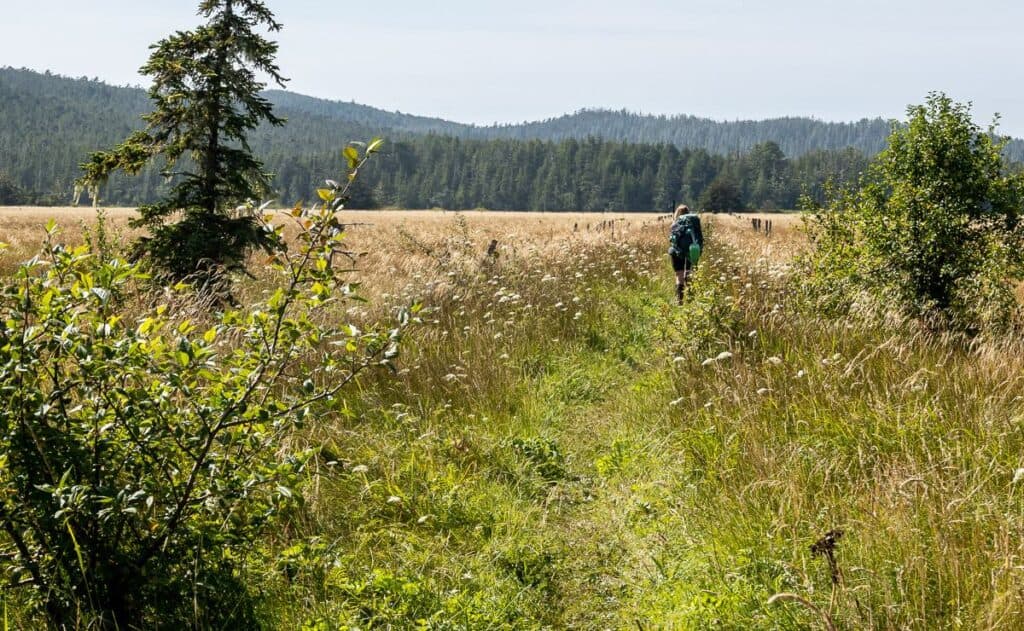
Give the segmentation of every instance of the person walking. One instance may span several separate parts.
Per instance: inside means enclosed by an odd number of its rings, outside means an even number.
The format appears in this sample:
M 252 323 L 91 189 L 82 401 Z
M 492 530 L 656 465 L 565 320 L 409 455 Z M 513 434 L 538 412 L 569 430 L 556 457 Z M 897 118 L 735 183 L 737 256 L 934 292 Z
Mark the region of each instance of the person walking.
M 699 215 L 691 212 L 686 204 L 681 204 L 674 210 L 674 220 L 669 231 L 669 240 L 670 246 L 668 251 L 676 277 L 676 296 L 678 304 L 682 304 L 683 295 L 689 279 L 703 249 L 704 244 Z

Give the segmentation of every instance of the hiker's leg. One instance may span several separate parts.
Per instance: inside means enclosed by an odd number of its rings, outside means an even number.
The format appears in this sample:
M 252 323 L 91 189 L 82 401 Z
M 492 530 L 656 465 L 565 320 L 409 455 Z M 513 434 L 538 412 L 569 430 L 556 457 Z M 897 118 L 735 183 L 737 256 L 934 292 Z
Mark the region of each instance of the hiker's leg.
M 687 271 L 684 269 L 680 269 L 675 271 L 676 277 L 676 286 L 675 288 L 677 303 L 682 305 L 683 296 L 687 280 Z

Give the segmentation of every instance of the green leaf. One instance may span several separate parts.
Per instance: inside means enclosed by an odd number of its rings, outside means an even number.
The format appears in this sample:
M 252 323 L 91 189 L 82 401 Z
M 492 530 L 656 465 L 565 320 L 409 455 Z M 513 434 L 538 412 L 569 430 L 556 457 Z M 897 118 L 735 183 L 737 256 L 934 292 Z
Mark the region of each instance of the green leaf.
M 145 318 L 139 326 L 138 328 L 138 332 L 143 335 L 147 335 L 151 331 L 152 331 L 157 322 L 154 318 Z
M 371 140 L 366 149 L 366 154 L 368 155 L 373 153 L 377 151 L 384 141 L 382 138 L 375 138 Z
M 349 146 L 344 149 L 343 154 L 347 161 L 349 170 L 355 169 L 359 162 L 359 154 L 357 150 L 353 147 Z

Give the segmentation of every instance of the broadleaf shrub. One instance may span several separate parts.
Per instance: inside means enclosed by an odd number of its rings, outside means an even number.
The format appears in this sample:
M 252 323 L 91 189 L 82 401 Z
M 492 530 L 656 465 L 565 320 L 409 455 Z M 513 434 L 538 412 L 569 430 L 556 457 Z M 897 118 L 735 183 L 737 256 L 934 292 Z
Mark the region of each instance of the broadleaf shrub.
M 1003 329 L 1014 322 L 1018 312 L 1012 286 L 1024 267 L 1024 227 L 1019 220 L 1024 209 L 1024 175 L 1010 170 L 1002 155 L 1003 143 L 992 128 L 984 130 L 971 121 L 969 106 L 955 103 L 942 93 L 932 93 L 925 104 L 909 107 L 907 124 L 894 126 L 887 149 L 873 162 L 858 189 L 833 191 L 824 207 L 815 208 L 808 227 L 814 249 L 802 260 L 808 287 L 821 304 L 836 308 L 849 308 L 862 296 L 906 315 L 922 318 L 940 326 L 974 333 L 987 328 Z
M 194 316 L 195 289 L 181 284 L 151 308 L 142 308 L 138 287 L 145 277 L 136 264 L 96 255 L 88 245 L 70 248 L 55 243 L 54 225 L 42 254 L 21 265 L 0 287 L 0 539 L 0 569 L 7 584 L 29 588 L 32 602 L 53 627 L 143 628 L 250 628 L 255 625 L 253 594 L 242 571 L 256 541 L 277 518 L 301 502 L 306 464 L 316 453 L 287 438 L 294 429 L 344 407 L 343 391 L 362 370 L 391 364 L 410 313 L 403 313 L 393 327 L 374 326 L 364 331 L 343 320 L 342 305 L 353 292 L 330 262 L 345 236 L 334 214 L 343 204 L 348 188 L 323 191 L 324 205 L 294 212 L 299 247 L 277 253 L 272 264 L 282 281 L 259 304 Z M 282 242 L 282 228 L 265 222 L 267 235 Z

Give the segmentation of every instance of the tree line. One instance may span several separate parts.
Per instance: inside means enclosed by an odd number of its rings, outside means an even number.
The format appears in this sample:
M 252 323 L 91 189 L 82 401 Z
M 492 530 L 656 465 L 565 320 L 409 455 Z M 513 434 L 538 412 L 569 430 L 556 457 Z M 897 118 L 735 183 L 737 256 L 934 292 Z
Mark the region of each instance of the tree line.
M 822 200 L 828 180 L 849 184 L 867 166 L 867 157 L 855 150 L 821 150 L 793 159 L 787 158 L 775 142 L 758 144 L 750 152 L 722 156 L 700 149 L 680 149 L 668 144 L 637 144 L 590 138 L 580 141 L 465 140 L 448 136 L 429 136 L 389 144 L 373 168 L 362 175 L 352 201 L 358 207 L 537 210 L 630 211 L 666 211 L 679 201 L 707 210 L 792 209 L 803 193 Z M 277 154 L 267 155 L 267 165 L 277 172 L 276 184 L 283 202 L 307 197 L 318 183 L 317 174 L 326 173 L 337 160 L 331 153 L 293 158 Z
M 264 93 L 287 124 L 281 127 L 261 125 L 247 139 L 273 176 L 272 189 L 284 205 L 309 196 L 338 162 L 338 149 L 355 138 L 387 137 L 388 152 L 361 180 L 352 202 L 363 207 L 624 210 L 664 210 L 675 200 L 710 208 L 792 208 L 803 192 L 821 200 L 824 183 L 832 178 L 841 183 L 853 181 L 884 143 L 888 125 L 881 121 L 840 124 L 794 118 L 757 122 L 718 123 L 692 117 L 661 117 L 593 110 L 530 124 L 476 127 L 274 90 Z M 0 69 L 0 204 L 68 204 L 83 160 L 95 147 L 108 146 L 140 128 L 149 102 L 143 89 L 111 86 L 90 78 L 73 79 L 28 70 Z M 101 190 L 104 204 L 137 206 L 152 203 L 172 187 L 152 164 L 132 179 L 115 173 Z M 1016 139 L 1008 144 L 1005 155 L 1024 160 L 1024 143 Z

